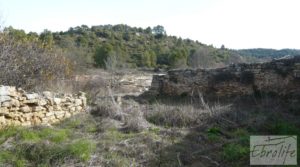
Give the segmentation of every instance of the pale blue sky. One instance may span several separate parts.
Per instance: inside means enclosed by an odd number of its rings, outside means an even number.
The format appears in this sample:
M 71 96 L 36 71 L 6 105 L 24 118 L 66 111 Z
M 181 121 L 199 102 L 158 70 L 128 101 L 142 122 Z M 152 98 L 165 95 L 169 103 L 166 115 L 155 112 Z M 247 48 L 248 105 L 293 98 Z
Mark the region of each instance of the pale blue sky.
M 300 0 L 0 0 L 0 6 L 1 18 L 5 26 L 13 25 L 11 26 L 28 31 L 42 32 L 45 28 L 54 31 L 68 30 L 68 28 L 84 24 L 89 26 L 93 25 L 114 24 L 127 24 L 131 26 L 142 27 L 162 25 L 166 28 L 168 34 L 188 38 L 219 47 L 223 44 L 227 47 L 236 49 L 241 48 L 251 48 L 255 47 L 274 48 L 296 48 L 300 49 L 300 26 L 299 22 L 300 10 Z

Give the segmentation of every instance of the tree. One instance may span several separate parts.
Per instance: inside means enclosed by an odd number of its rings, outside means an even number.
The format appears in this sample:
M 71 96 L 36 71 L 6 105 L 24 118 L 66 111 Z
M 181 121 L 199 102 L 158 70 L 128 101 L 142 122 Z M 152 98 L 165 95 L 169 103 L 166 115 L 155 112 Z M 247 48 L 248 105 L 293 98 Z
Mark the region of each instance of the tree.
M 177 49 L 173 50 L 171 54 L 169 59 L 170 63 L 171 66 L 176 68 L 177 67 L 185 67 L 187 64 L 187 57 L 188 55 L 186 50 L 184 49 Z
M 54 43 L 53 36 L 51 32 L 52 31 L 50 31 L 46 29 L 40 34 L 40 37 L 39 37 L 42 42 L 43 47 L 46 48 L 52 48 L 52 47 Z
M 159 25 L 158 25 L 154 27 L 153 26 L 152 32 L 156 38 L 161 38 L 166 35 L 166 32 L 163 26 Z
M 95 53 L 94 55 L 94 59 L 96 67 L 106 68 L 105 65 L 106 67 L 106 62 L 109 55 L 113 50 L 113 49 L 112 45 L 108 44 L 106 44 L 102 45 L 103 46 L 97 48 Z
M 196 50 L 192 52 L 191 53 L 188 59 L 188 65 L 194 68 L 207 68 L 212 66 L 214 62 L 214 60 L 212 56 L 212 49 L 205 47 L 201 47 Z

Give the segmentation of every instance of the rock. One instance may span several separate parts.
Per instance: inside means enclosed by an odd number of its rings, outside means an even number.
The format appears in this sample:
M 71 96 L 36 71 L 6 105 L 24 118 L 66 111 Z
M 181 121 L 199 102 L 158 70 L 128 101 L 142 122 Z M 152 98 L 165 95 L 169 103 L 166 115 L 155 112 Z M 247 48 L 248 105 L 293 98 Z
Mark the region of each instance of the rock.
M 11 97 L 6 95 L 2 95 L 2 97 L 0 94 L 0 103 L 8 101 L 11 101 L 12 98 Z
M 86 100 L 85 93 L 81 92 L 77 95 L 67 94 L 58 96 L 62 98 L 54 97 L 54 93 L 48 92 L 43 92 L 43 97 L 36 93 L 27 93 L 21 89 L 16 90 L 15 87 L 4 86 L 0 86 L 0 127 L 8 125 L 27 126 L 43 124 L 44 125 L 48 125 L 51 123 L 55 123 L 65 118 L 75 114 L 84 110 L 84 108 L 82 108 L 86 106 Z
M 33 104 L 38 105 L 38 99 L 32 99 L 30 100 L 26 100 L 22 103 L 27 104 Z
M 80 98 L 82 101 L 82 106 L 85 107 L 87 106 L 87 98 L 85 96 L 81 96 Z
M 39 99 L 38 101 L 38 105 L 42 106 L 47 105 L 47 101 L 44 99 Z
M 39 117 L 33 117 L 31 121 L 33 125 L 37 125 L 43 122 L 42 121 Z
M 20 111 L 24 113 L 28 113 L 32 111 L 32 109 L 28 106 L 24 106 L 20 108 Z
M 48 113 L 39 112 L 35 112 L 33 115 L 34 117 L 38 117 L 41 118 L 46 117 L 44 116 Z
M 81 106 L 77 106 L 75 110 L 76 112 L 80 112 L 82 109 L 82 107 Z
M 75 106 L 81 106 L 82 104 L 82 99 L 75 99 Z
M 32 107 L 32 111 L 35 112 L 43 111 L 47 110 L 43 107 L 39 106 L 34 106 L 36 107 Z
M 1 107 L 0 110 L 0 117 L 1 115 L 5 115 L 9 114 L 9 110 L 5 107 Z
M 11 107 L 12 106 L 11 102 L 7 101 L 5 103 L 4 101 L 1 105 L 1 107 Z
M 81 97 L 86 97 L 86 93 L 85 92 L 81 92 L 81 91 L 77 94 Z
M 65 115 L 66 118 L 68 118 L 72 116 L 69 112 L 66 112 Z
M 20 104 L 19 100 L 13 99 L 12 98 L 11 105 L 15 107 L 19 107 L 20 105 Z
M 46 113 L 45 116 L 48 117 L 55 115 L 54 114 L 54 112 L 48 112 L 50 113 Z
M 4 116 L 0 116 L 0 124 L 5 124 L 6 122 L 6 120 Z
M 24 122 L 19 124 L 22 126 L 31 126 L 31 122 Z
M 14 97 L 17 96 L 16 88 L 15 87 L 5 86 L 0 86 L 0 96 L 10 96 Z
M 44 97 L 48 98 L 52 98 L 54 96 L 52 92 L 46 91 L 45 91 L 42 93 Z
M 33 93 L 29 94 L 25 94 L 25 97 L 29 100 L 38 99 L 39 97 L 40 96 L 36 93 Z
M 55 105 L 59 105 L 61 103 L 61 99 L 59 98 L 53 98 L 53 101 Z

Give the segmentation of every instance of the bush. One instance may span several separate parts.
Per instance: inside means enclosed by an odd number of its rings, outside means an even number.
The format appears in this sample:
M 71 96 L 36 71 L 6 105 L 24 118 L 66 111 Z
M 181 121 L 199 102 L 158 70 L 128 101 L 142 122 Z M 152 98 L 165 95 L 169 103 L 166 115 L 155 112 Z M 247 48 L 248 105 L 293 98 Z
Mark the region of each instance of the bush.
M 53 81 L 67 78 L 72 75 L 73 68 L 70 61 L 66 57 L 62 56 L 62 53 L 52 48 L 51 49 L 45 48 L 38 42 L 32 41 L 19 41 L 13 38 L 6 34 L 0 33 L 0 72 L 1 84 L 6 85 L 11 85 L 27 89 L 31 89 L 38 85 L 44 85 L 50 81 Z
M 227 160 L 231 161 L 238 160 L 249 155 L 249 146 L 247 145 L 248 146 L 243 146 L 239 144 L 230 143 L 232 144 L 225 145 L 224 148 L 223 153 L 223 157 Z

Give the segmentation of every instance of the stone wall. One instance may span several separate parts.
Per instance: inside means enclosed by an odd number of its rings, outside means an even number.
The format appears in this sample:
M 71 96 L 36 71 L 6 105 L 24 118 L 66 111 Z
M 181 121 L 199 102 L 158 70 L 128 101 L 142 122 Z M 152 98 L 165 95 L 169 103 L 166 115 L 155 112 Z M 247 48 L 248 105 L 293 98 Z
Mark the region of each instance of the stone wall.
M 300 56 L 289 59 L 275 60 L 267 63 L 247 64 L 234 64 L 224 68 L 212 69 L 196 69 L 174 70 L 168 71 L 167 75 L 155 75 L 153 78 L 151 87 L 149 93 L 153 95 L 157 95 L 161 94 L 173 96 L 187 95 L 194 96 L 200 93 L 204 95 L 216 97 L 226 97 L 246 95 L 266 93 L 275 94 L 281 96 L 285 96 L 300 97 Z
M 85 94 L 81 92 L 78 94 L 70 95 L 72 94 L 55 94 L 51 92 L 46 91 L 40 94 L 34 93 L 28 93 L 21 89 L 16 89 L 15 87 L 5 86 L 0 86 L 0 128 L 7 125 L 24 126 L 37 125 L 41 124 L 43 125 L 47 125 L 58 122 L 75 114 L 81 112 L 85 111 L 86 105 L 86 99 Z

